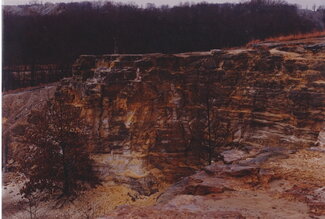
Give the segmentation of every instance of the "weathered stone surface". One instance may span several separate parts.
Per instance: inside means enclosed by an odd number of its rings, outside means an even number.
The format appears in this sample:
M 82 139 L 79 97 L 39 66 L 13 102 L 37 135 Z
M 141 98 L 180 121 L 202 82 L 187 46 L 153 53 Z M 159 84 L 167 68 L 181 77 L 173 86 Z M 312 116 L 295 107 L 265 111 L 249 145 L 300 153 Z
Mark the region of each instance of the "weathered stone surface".
M 73 71 L 74 76 L 63 80 L 57 87 L 57 91 L 66 94 L 67 102 L 82 108 L 82 115 L 90 126 L 89 148 L 96 163 L 99 174 L 109 182 L 126 185 L 132 189 L 131 201 L 137 197 L 155 194 L 166 183 L 179 181 L 160 196 L 156 206 L 151 208 L 126 207 L 111 213 L 111 217 L 146 217 L 159 218 L 164 214 L 179 218 L 210 218 L 214 217 L 234 218 L 238 217 L 259 218 L 301 218 L 316 217 L 324 214 L 323 188 L 325 177 L 322 170 L 324 166 L 324 121 L 325 92 L 324 67 L 325 54 L 322 45 L 325 37 L 294 43 L 279 43 L 246 49 L 233 49 L 221 51 L 186 53 L 170 55 L 161 54 L 82 56 L 76 61 Z M 4 142 L 11 155 L 19 154 L 19 136 L 23 135 L 28 111 L 40 109 L 36 104 L 50 89 L 49 96 L 53 96 L 55 87 L 43 89 L 4 93 L 3 122 L 5 137 Z M 224 156 L 226 163 L 218 162 L 199 170 L 208 163 L 209 125 L 210 122 L 210 145 L 219 146 L 214 151 Z M 14 156 L 10 156 L 10 164 L 14 164 Z M 305 147 L 312 150 L 300 150 Z
M 243 152 L 245 151 L 234 149 L 230 150 L 227 150 L 221 153 L 221 155 L 222 155 L 225 162 L 228 163 L 243 159 L 243 157 L 247 156 L 247 153 Z
M 70 104 L 82 107 L 82 114 L 91 128 L 91 134 L 89 140 L 89 148 L 97 162 L 97 169 L 104 178 L 110 179 L 114 175 L 127 182 L 152 175 L 159 182 L 174 182 L 182 177 L 189 175 L 208 163 L 208 145 L 220 146 L 220 142 L 231 150 L 236 147 L 244 151 L 258 150 L 265 147 L 300 148 L 322 145 L 323 137 L 325 107 L 324 66 L 325 54 L 323 50 L 296 49 L 297 47 L 322 45 L 324 38 L 316 38 L 298 44 L 292 43 L 261 47 L 245 49 L 235 49 L 213 52 L 198 52 L 169 55 L 164 54 L 81 56 L 73 66 L 74 77 L 62 80 L 56 91 L 67 94 Z M 13 152 L 20 151 L 15 144 L 24 130 L 24 126 L 13 128 L 5 142 Z M 13 101 L 11 94 L 5 95 L 5 127 L 14 125 L 11 119 L 20 113 L 12 110 L 12 106 L 6 103 L 6 99 Z M 286 154 L 263 152 L 264 155 L 240 162 L 258 164 L 275 157 L 286 157 Z M 248 170 L 237 171 L 237 177 L 245 177 Z M 238 162 L 232 157 L 228 162 Z M 26 98 L 23 105 L 30 100 Z
M 172 55 L 157 54 L 137 55 L 81 56 L 75 64 L 74 71 L 75 77 L 59 89 L 64 92 L 71 93 L 74 97 L 73 103 L 84 106 L 84 115 L 93 126 L 93 150 L 98 153 L 117 153 L 122 155 L 127 151 L 131 150 L 145 155 L 149 164 L 162 171 L 164 176 L 172 181 L 182 176 L 182 172 L 188 174 L 208 158 L 202 153 L 207 137 L 207 111 L 206 96 L 209 96 L 210 117 L 212 130 L 217 120 L 232 133 L 227 141 L 255 147 L 273 146 L 290 147 L 310 147 L 319 142 L 324 118 L 325 88 L 320 86 L 324 79 L 324 69 L 318 66 L 325 60 L 323 51 L 313 52 L 302 50 L 287 53 L 286 48 L 296 47 L 295 44 L 269 50 L 232 50 L 215 53 L 187 53 Z M 197 154 L 196 150 L 201 150 L 201 157 Z M 311 46 L 318 43 L 311 40 Z M 264 158 L 258 159 L 268 159 L 266 153 Z M 77 80 L 81 75 L 81 81 Z
M 149 217 L 158 218 L 163 215 L 168 217 L 172 213 L 180 218 L 188 218 L 186 212 L 190 212 L 200 218 L 204 218 L 208 217 L 219 218 L 227 217 L 234 218 L 238 217 L 251 218 L 317 218 L 324 215 L 325 198 L 325 190 L 323 184 L 325 177 L 323 173 L 318 172 L 320 167 L 324 165 L 325 154 L 318 152 L 312 152 L 305 150 L 299 150 L 294 154 L 289 151 L 281 151 L 288 154 L 286 159 L 263 160 L 258 165 L 248 164 L 244 166 L 239 164 L 227 164 L 217 163 L 206 167 L 195 174 L 185 178 L 170 187 L 159 196 L 156 205 L 149 207 L 142 208 L 129 206 L 124 206 L 115 210 L 107 215 L 107 218 L 114 218 L 120 216 L 124 216 L 128 218 L 136 217 L 143 218 Z M 276 150 L 271 151 L 268 147 L 266 150 L 270 153 L 277 154 Z M 255 157 L 264 156 L 263 152 Z M 139 212 L 146 212 L 140 215 Z
M 170 201 L 172 197 L 183 194 L 190 195 L 207 195 L 211 194 L 222 193 L 226 191 L 230 191 L 235 190 L 240 187 L 246 187 L 245 183 L 255 181 L 257 176 L 259 172 L 259 168 L 253 165 L 248 166 L 244 166 L 232 164 L 228 165 L 220 164 L 213 164 L 206 167 L 201 171 L 189 177 L 184 178 L 179 182 L 169 188 L 161 195 L 157 201 L 159 203 L 166 203 Z

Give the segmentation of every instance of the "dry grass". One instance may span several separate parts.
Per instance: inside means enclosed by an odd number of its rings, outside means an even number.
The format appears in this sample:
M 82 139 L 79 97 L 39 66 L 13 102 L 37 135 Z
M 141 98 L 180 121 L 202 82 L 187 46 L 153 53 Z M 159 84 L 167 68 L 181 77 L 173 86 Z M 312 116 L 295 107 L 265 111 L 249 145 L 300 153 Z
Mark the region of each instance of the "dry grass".
M 284 36 L 272 37 L 266 39 L 262 41 L 260 40 L 253 40 L 248 43 L 247 46 L 250 46 L 258 43 L 270 41 L 286 41 L 297 40 L 309 38 L 325 36 L 325 31 L 315 31 L 317 32 L 304 33 L 288 35 Z
M 296 40 L 315 37 L 325 36 L 325 31 L 318 31 L 316 32 L 307 33 L 301 34 L 296 34 L 284 36 L 274 37 L 268 38 L 264 41 L 285 41 Z

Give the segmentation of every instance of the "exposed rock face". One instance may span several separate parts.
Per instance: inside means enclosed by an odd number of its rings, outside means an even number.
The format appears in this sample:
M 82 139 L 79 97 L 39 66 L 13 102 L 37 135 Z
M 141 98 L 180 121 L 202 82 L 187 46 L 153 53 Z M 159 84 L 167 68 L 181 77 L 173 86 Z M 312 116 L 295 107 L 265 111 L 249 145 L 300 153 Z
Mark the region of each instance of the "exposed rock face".
M 255 49 L 237 49 L 225 51 L 201 52 L 170 55 L 157 54 L 135 55 L 81 56 L 74 65 L 74 78 L 63 81 L 59 90 L 70 94 L 72 103 L 84 108 L 83 114 L 92 126 L 92 149 L 104 159 L 102 165 L 114 156 L 115 163 L 120 157 L 129 158 L 117 167 L 139 177 L 146 175 L 143 166 L 148 165 L 162 172 L 161 176 L 171 181 L 188 174 L 207 160 L 207 153 L 203 152 L 208 147 L 210 121 L 210 144 L 214 145 L 218 143 L 218 139 L 212 137 L 222 130 L 230 134 L 222 136 L 227 143 L 248 149 L 278 146 L 292 148 L 310 147 L 323 141 L 321 132 L 324 120 L 325 90 L 324 82 L 325 66 L 324 37 L 306 41 L 266 45 L 260 45 Z
M 265 147 L 300 148 L 324 145 L 323 133 L 325 96 L 325 48 L 323 44 L 325 38 L 317 38 L 304 41 L 276 44 L 272 43 L 261 45 L 248 49 L 235 49 L 223 51 L 201 52 L 167 55 L 162 54 L 128 55 L 81 56 L 73 66 L 73 78 L 64 79 L 58 87 L 58 91 L 66 94 L 69 103 L 83 108 L 82 114 L 86 119 L 91 128 L 91 136 L 89 140 L 89 149 L 93 152 L 102 176 L 110 180 L 113 175 L 116 181 L 130 184 L 137 190 L 147 195 L 154 193 L 158 189 L 154 186 L 157 181 L 172 182 L 190 174 L 207 163 L 209 146 L 223 146 L 222 150 L 232 150 L 233 146 L 244 150 L 235 156 L 228 156 L 233 152 L 223 153 L 228 162 L 233 162 Z M 261 160 L 268 160 L 270 156 L 266 155 Z M 16 133 L 11 133 L 11 139 L 15 138 Z M 252 163 L 261 162 L 253 159 Z M 5 103 L 4 108 L 11 107 Z
M 73 77 L 62 80 L 60 84 L 5 93 L 3 97 L 3 142 L 9 159 L 7 163 L 12 164 L 15 156 L 19 155 L 20 139 L 27 125 L 26 118 L 30 111 L 41 109 L 43 103 L 57 92 L 66 94 L 68 103 L 81 107 L 90 129 L 89 146 L 101 175 L 110 186 L 128 185 L 127 189 L 121 186 L 124 195 L 129 204 L 143 197 L 156 197 L 163 184 L 179 181 L 158 197 L 156 205 L 144 208 L 125 206 L 105 215 L 109 218 L 161 217 L 178 218 L 289 218 L 305 218 L 325 215 L 324 183 L 325 176 L 321 170 L 324 166 L 325 62 L 325 37 L 281 43 L 271 42 L 257 45 L 248 49 L 216 50 L 212 51 L 170 55 L 159 54 L 131 55 L 81 56 L 73 67 Z M 215 163 L 195 172 L 207 164 L 209 145 L 216 146 L 215 151 L 221 154 L 226 163 Z M 107 187 L 99 187 L 98 194 Z
M 217 163 L 206 167 L 202 170 L 191 176 L 185 178 L 167 189 L 158 199 L 156 205 L 147 207 L 122 206 L 102 218 L 161 218 L 165 216 L 169 218 L 320 218 L 325 215 L 325 190 L 324 186 L 325 174 L 319 172 L 319 168 L 324 167 L 324 163 L 325 153 L 302 150 L 294 154 L 285 149 L 278 149 L 277 152 L 268 151 L 273 154 L 274 160 L 265 160 L 258 164 L 252 164 L 251 160 L 261 160 L 260 157 L 264 157 L 263 152 L 255 155 L 251 158 L 242 160 L 238 163 L 228 164 Z M 274 156 L 281 153 L 288 156 L 285 160 Z

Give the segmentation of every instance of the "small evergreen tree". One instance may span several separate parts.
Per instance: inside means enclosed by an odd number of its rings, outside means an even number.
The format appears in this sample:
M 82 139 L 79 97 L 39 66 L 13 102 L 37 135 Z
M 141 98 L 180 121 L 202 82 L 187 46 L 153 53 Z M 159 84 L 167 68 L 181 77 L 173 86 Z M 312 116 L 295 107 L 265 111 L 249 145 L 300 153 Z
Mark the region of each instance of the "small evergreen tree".
M 19 160 L 19 169 L 26 177 L 26 182 L 24 186 L 21 190 L 23 197 L 27 197 L 32 195 L 36 192 L 40 192 L 44 194 L 60 194 L 60 197 L 75 197 L 79 191 L 87 188 L 87 185 L 94 186 L 99 182 L 99 178 L 95 175 L 89 153 L 86 148 L 86 140 L 85 127 L 83 122 L 80 118 L 80 108 L 67 104 L 62 97 L 58 97 L 54 100 L 48 101 L 43 110 L 34 112 L 30 115 L 28 120 L 30 124 L 26 131 L 24 142 L 25 143 L 24 152 L 25 157 Z

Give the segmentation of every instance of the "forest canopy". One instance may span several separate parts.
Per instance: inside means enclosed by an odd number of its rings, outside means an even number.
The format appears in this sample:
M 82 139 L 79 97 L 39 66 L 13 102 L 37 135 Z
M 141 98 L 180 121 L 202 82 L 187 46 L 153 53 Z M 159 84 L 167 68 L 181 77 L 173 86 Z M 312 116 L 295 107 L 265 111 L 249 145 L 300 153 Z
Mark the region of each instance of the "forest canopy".
M 284 1 L 272 0 L 254 0 L 238 4 L 210 4 L 206 3 L 194 4 L 185 3 L 174 7 L 163 6 L 159 7 L 149 4 L 144 8 L 131 4 L 126 4 L 107 2 L 96 4 L 89 2 L 55 4 L 56 10 L 49 13 L 13 13 L 9 10 L 4 10 L 3 21 L 3 53 L 4 65 L 63 63 L 70 63 L 81 54 L 137 53 L 150 53 L 154 52 L 173 53 L 191 51 L 207 50 L 218 48 L 241 46 L 254 39 L 262 39 L 275 36 L 307 32 L 322 28 L 310 19 L 299 15 L 297 6 L 288 4 Z M 39 7 L 46 11 L 46 5 L 34 5 L 33 7 Z

